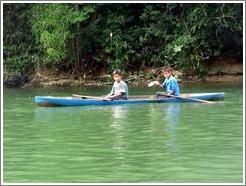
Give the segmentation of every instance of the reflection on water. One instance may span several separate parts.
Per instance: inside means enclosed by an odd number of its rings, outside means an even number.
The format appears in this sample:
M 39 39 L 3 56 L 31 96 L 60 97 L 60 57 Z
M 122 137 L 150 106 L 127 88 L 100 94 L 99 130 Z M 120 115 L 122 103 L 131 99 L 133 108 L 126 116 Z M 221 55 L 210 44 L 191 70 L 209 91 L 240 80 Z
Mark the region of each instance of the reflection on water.
M 164 142 L 165 144 L 172 153 L 175 152 L 175 154 L 178 153 L 179 149 L 179 144 L 177 131 L 180 124 L 180 110 L 181 108 L 180 103 L 175 103 L 177 104 L 167 104 L 164 110 L 164 116 L 163 118 L 165 126 L 164 131 L 165 129 L 166 138 Z
M 165 122 L 166 120 L 166 129 L 167 133 L 169 131 L 171 132 L 173 128 L 178 127 L 180 120 L 180 103 L 176 103 L 174 104 L 167 104 L 164 110 L 165 113 L 164 118 Z
M 113 149 L 116 153 L 116 157 L 115 159 L 119 161 L 119 166 L 117 166 L 117 170 L 118 169 L 124 168 L 126 164 L 125 159 L 126 159 L 125 154 L 125 152 L 126 144 L 124 140 L 125 132 L 125 124 L 124 120 L 127 118 L 128 106 L 124 105 L 120 105 L 118 106 L 112 106 L 111 108 L 112 116 L 113 120 L 110 126 L 111 126 L 114 137 Z
M 118 106 L 113 106 L 111 107 L 112 111 L 112 115 L 115 120 L 114 119 L 114 123 L 116 123 L 120 121 L 118 120 L 124 119 L 126 115 L 128 110 L 128 106 L 124 105 L 116 105 Z

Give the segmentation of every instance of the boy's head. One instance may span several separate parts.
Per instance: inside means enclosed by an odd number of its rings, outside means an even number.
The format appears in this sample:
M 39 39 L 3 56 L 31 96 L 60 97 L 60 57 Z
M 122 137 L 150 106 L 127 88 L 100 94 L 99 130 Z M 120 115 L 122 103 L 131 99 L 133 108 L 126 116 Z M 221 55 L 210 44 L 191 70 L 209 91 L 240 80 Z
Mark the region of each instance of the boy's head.
M 121 70 L 118 69 L 113 71 L 113 76 L 115 81 L 120 82 L 122 78 L 122 74 Z
M 163 68 L 162 72 L 164 77 L 167 78 L 168 78 L 172 75 L 173 69 L 170 67 L 166 67 L 164 68 Z

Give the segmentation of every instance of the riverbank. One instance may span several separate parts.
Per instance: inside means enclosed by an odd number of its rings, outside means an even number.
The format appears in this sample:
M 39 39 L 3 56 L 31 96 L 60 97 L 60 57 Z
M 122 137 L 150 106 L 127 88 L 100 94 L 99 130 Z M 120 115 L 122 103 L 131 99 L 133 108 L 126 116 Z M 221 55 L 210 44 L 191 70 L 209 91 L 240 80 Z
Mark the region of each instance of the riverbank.
M 29 87 L 68 87 L 89 86 L 97 86 L 112 85 L 114 80 L 108 81 L 103 80 L 105 79 L 97 80 L 90 79 L 86 80 L 81 80 L 65 78 L 36 78 L 36 79 L 24 84 L 25 85 L 21 86 L 22 88 Z M 191 82 L 243 82 L 243 75 L 213 75 L 211 76 L 207 76 L 203 78 L 198 78 L 197 76 L 181 77 L 178 79 L 180 83 Z M 141 78 L 136 76 L 136 79 L 133 75 L 130 79 L 133 79 L 131 80 L 127 79 L 125 80 L 129 85 L 136 86 L 147 86 L 149 82 L 156 79 L 150 79 L 149 79 L 145 77 Z M 160 82 L 164 80 L 161 78 L 157 78 Z
M 106 70 L 104 69 L 98 72 L 92 76 L 85 77 L 79 76 L 71 76 L 70 73 L 61 72 L 57 69 L 48 68 L 50 69 L 43 69 L 30 76 L 17 76 L 11 79 L 11 78 L 4 81 L 4 87 L 23 87 L 21 88 L 29 87 L 65 87 L 88 86 L 94 86 L 113 85 L 113 79 L 111 75 L 106 73 Z M 231 59 L 226 60 L 221 58 L 216 61 L 211 62 L 206 64 L 205 70 L 207 71 L 207 74 L 203 77 L 193 74 L 188 75 L 179 70 L 175 70 L 174 74 L 180 83 L 185 82 L 243 82 L 243 64 Z M 161 72 L 161 68 L 156 69 L 152 68 L 147 68 L 139 72 L 129 73 L 125 73 L 124 79 L 129 85 L 136 86 L 146 86 L 150 81 L 155 80 L 164 81 Z

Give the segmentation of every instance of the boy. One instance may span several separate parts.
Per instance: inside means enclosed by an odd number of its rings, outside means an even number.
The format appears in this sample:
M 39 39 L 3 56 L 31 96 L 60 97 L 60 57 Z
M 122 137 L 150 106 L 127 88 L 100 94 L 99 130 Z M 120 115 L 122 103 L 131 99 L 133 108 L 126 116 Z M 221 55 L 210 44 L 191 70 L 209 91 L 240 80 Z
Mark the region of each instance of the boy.
M 165 80 L 161 85 L 157 80 L 155 84 L 166 90 L 167 96 L 170 95 L 180 96 L 179 95 L 179 86 L 177 80 L 173 77 L 172 73 L 173 69 L 169 67 L 165 67 L 167 68 L 164 68 L 162 72 L 164 77 L 165 77 Z M 158 97 L 158 92 L 157 95 Z
M 113 76 L 115 81 L 111 91 L 106 97 L 105 95 L 105 98 L 113 100 L 127 100 L 128 96 L 128 87 L 126 83 L 122 80 L 122 72 L 118 69 L 113 72 Z

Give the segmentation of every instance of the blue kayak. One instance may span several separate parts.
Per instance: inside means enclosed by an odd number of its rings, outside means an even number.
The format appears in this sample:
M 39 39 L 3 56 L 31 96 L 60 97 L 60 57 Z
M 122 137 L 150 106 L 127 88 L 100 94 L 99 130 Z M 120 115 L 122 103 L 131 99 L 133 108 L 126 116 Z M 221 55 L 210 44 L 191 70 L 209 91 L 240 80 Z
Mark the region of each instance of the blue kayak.
M 200 100 L 213 100 L 224 99 L 224 92 L 219 92 L 217 93 L 197 93 L 185 94 L 179 95 L 183 97 L 182 98 L 172 97 L 157 97 L 152 95 L 134 96 L 129 96 L 128 100 L 116 100 L 110 101 L 112 100 L 92 99 L 86 99 L 75 97 L 63 97 L 43 96 L 36 96 L 35 99 L 35 103 L 40 106 L 76 106 L 97 105 L 109 105 L 130 104 L 151 103 L 180 102 L 197 102 L 198 98 Z

